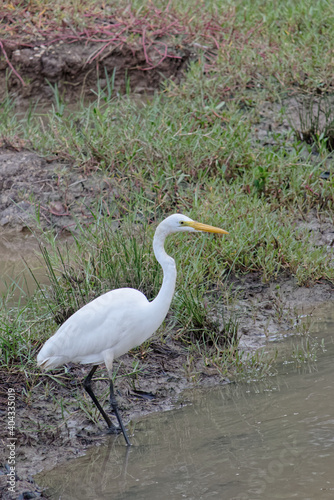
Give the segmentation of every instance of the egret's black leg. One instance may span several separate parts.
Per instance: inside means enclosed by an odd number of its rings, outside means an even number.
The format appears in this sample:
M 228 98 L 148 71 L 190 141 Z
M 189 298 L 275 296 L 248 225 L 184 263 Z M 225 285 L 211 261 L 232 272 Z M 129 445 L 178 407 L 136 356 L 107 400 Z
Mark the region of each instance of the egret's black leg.
M 131 446 L 131 444 L 128 437 L 124 426 L 120 415 L 118 409 L 117 401 L 114 393 L 114 389 L 112 380 L 110 378 L 110 403 L 113 410 L 115 414 L 126 442 L 127 446 Z
M 103 417 L 107 424 L 109 429 L 114 433 L 116 433 L 117 429 L 111 421 L 110 419 L 98 401 L 95 395 L 91 386 L 91 381 L 93 376 L 95 372 L 98 367 L 98 365 L 94 365 L 89 373 L 83 382 L 83 385 L 85 389 L 91 398 Z

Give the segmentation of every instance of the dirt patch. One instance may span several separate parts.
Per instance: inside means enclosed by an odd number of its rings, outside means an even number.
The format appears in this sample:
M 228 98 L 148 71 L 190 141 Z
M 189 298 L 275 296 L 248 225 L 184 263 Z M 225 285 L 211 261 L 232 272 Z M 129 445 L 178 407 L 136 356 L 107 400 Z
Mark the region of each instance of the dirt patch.
M 40 228 L 53 227 L 57 233 L 65 233 L 74 230 L 76 225 L 75 220 L 79 219 L 88 223 L 92 217 L 89 210 L 92 202 L 102 196 L 110 196 L 117 195 L 117 186 L 111 186 L 107 179 L 102 176 L 86 175 L 80 172 L 70 163 L 61 162 L 51 159 L 43 158 L 32 152 L 24 150 L 18 151 L 6 147 L 0 149 L 0 232 L 19 231 L 29 227 L 37 231 L 38 224 Z M 36 224 L 39 218 L 40 223 Z
M 302 315 L 311 315 L 313 310 L 318 306 L 333 299 L 333 293 L 334 287 L 331 283 L 323 281 L 309 287 L 299 286 L 294 278 L 282 276 L 273 283 L 261 283 L 261 277 L 255 273 L 241 278 L 236 278 L 232 280 L 238 299 L 234 313 L 238 321 L 240 338 L 239 346 L 247 352 L 262 347 L 267 341 L 280 340 L 286 332 L 291 333 L 297 325 Z
M 142 47 L 137 48 L 124 45 L 120 48 L 107 44 L 108 40 L 97 43 L 91 42 L 84 43 L 80 42 L 68 43 L 62 41 L 45 45 L 41 43 L 32 44 L 28 47 L 11 43 L 7 45 L 6 50 L 8 61 L 16 71 L 17 75 L 9 70 L 8 62 L 4 60 L 0 63 L 0 100 L 8 93 L 20 98 L 19 102 L 29 98 L 36 98 L 40 101 L 53 99 L 54 93 L 51 86 L 56 84 L 60 95 L 64 95 L 69 102 L 75 98 L 93 96 L 99 86 L 104 89 L 108 83 L 113 86 L 114 91 L 124 93 L 128 90 L 137 93 L 151 93 L 160 88 L 162 80 L 171 79 L 178 83 L 191 58 L 191 49 L 170 47 L 167 50 L 168 57 L 162 58 L 160 53 L 153 47 L 148 47 L 145 53 Z

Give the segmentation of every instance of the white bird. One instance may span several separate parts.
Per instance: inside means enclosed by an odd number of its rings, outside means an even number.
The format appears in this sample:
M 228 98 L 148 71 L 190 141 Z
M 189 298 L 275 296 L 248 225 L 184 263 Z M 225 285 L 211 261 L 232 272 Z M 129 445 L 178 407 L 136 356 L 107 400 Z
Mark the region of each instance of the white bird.
M 112 376 L 113 361 L 120 356 L 147 340 L 158 328 L 162 323 L 168 312 L 175 288 L 176 278 L 176 267 L 174 259 L 165 252 L 164 246 L 165 238 L 172 233 L 183 232 L 208 232 L 228 235 L 227 231 L 194 221 L 188 217 L 180 214 L 175 214 L 168 217 L 157 226 L 153 241 L 153 248 L 155 256 L 163 270 L 163 282 L 160 290 L 156 298 L 150 302 L 140 291 L 130 288 L 121 288 L 110 291 L 100 296 L 84 306 L 73 314 L 43 346 L 37 357 L 37 364 L 45 369 L 51 369 L 70 362 L 77 362 L 83 364 L 94 364 L 83 384 L 85 389 L 99 410 L 107 424 L 110 432 L 120 431 L 114 426 L 98 401 L 91 387 L 91 380 L 99 364 L 104 362 L 108 372 L 110 383 L 110 404 L 116 416 L 127 445 L 131 445 L 119 413 L 113 387 Z

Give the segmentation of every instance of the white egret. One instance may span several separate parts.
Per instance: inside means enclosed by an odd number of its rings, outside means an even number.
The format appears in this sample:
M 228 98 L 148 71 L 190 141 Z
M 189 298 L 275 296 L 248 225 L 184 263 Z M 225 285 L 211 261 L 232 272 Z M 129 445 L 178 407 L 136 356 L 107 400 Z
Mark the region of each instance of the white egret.
M 110 383 L 110 403 L 125 439 L 126 443 L 131 445 L 118 410 L 112 379 L 113 360 L 147 340 L 158 328 L 162 323 L 168 312 L 175 288 L 176 276 L 176 267 L 174 259 L 165 252 L 164 246 L 165 238 L 170 234 L 180 232 L 206 232 L 222 234 L 228 234 L 227 231 L 194 221 L 188 217 L 180 214 L 175 214 L 168 217 L 157 226 L 153 241 L 153 248 L 155 256 L 163 270 L 163 282 L 160 290 L 156 298 L 149 302 L 143 293 L 135 289 L 127 288 L 115 289 L 104 294 L 87 304 L 73 314 L 43 346 L 37 357 L 37 364 L 45 369 L 51 369 L 70 362 L 76 362 L 84 364 L 94 364 L 83 383 L 85 389 L 99 410 L 107 424 L 111 433 L 118 431 L 98 401 L 91 387 L 91 380 L 99 364 L 104 363 L 108 372 Z

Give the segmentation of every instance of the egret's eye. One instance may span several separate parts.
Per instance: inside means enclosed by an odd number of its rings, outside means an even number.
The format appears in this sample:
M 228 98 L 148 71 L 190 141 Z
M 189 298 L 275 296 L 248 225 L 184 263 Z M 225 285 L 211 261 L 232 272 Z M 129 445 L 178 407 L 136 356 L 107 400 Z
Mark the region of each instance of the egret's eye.
M 180 225 L 184 225 L 184 221 L 180 221 Z

